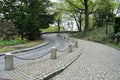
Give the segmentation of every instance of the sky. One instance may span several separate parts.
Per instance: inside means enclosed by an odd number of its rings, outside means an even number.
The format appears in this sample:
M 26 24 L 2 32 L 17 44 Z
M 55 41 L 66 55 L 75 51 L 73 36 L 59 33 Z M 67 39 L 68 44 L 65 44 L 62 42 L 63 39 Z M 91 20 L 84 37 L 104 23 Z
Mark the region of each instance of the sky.
M 55 2 L 59 2 L 61 0 L 49 0 Z

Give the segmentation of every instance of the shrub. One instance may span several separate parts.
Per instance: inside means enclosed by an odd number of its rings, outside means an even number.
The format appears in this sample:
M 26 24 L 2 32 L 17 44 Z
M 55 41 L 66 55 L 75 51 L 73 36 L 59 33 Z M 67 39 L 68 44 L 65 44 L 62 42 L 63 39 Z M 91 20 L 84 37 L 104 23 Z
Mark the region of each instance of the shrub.
M 120 37 L 120 32 L 119 32 L 115 34 L 115 37 Z
M 28 41 L 22 40 L 9 40 L 11 41 L 5 40 L 0 40 L 0 46 L 7 46 L 12 45 L 23 44 L 27 42 Z
M 115 43 L 119 44 L 120 40 L 120 32 L 119 32 L 115 34 Z
M 118 17 L 115 19 L 114 32 L 115 34 L 119 32 L 120 32 L 120 17 Z
M 7 40 L 9 40 L 13 39 L 14 35 L 16 35 L 17 31 L 16 27 L 15 26 L 12 21 L 4 19 L 0 19 L 0 39 Z

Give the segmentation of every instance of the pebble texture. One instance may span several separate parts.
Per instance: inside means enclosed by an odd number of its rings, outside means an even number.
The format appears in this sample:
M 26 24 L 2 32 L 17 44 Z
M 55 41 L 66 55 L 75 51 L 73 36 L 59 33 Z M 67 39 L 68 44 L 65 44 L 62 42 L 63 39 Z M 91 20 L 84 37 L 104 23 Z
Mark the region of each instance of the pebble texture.
M 106 46 L 102 44 L 91 42 L 90 41 L 78 40 L 79 42 L 79 47 L 83 47 L 84 49 L 84 51 L 82 55 L 71 65 L 62 72 L 49 80 L 120 80 L 120 51 L 110 47 Z
M 22 62 L 18 64 L 15 64 L 15 69 L 11 71 L 5 71 L 11 76 L 12 80 L 40 80 L 40 78 L 49 74 L 57 70 L 62 67 L 68 63 L 74 58 L 80 54 L 79 52 L 82 48 L 84 50 L 81 56 L 73 63 L 64 70 L 64 71 L 50 79 L 51 80 L 120 80 L 120 51 L 116 49 L 106 46 L 102 44 L 91 42 L 90 41 L 78 40 L 78 44 L 79 48 L 74 48 L 73 51 L 68 53 L 67 51 L 65 52 L 57 52 L 57 59 L 53 60 L 50 59 L 50 54 L 47 55 L 41 58 L 33 60 L 27 60 Z
M 19 80 L 17 79 L 22 80 L 38 80 L 42 77 L 47 75 L 57 70 L 68 63 L 74 58 L 80 54 L 79 51 L 80 53 L 80 49 L 74 48 L 73 52 L 68 53 L 67 51 L 65 52 L 57 52 L 58 56 L 57 54 L 57 59 L 52 60 L 51 58 L 50 60 L 50 54 L 47 55 L 39 59 L 31 60 L 24 61 L 18 64 L 15 64 L 15 69 L 11 71 L 7 71 L 7 72 L 12 78 L 12 80 Z

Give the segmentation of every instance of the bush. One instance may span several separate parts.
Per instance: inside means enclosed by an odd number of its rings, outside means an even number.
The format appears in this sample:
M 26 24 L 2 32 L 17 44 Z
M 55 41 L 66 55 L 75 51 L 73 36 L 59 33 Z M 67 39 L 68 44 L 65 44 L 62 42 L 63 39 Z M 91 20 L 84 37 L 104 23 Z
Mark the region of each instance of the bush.
M 11 41 L 5 40 L 0 40 L 0 46 L 7 46 L 12 45 L 23 44 L 27 42 L 28 41 L 20 40 L 9 40 Z
M 118 17 L 115 19 L 114 32 L 115 34 L 119 32 L 120 32 L 120 17 Z
M 114 39 L 115 37 L 115 43 L 119 44 L 120 40 L 120 32 L 116 33 Z
M 10 40 L 14 38 L 14 34 L 15 36 L 17 32 L 17 30 L 15 26 L 12 21 L 4 19 L 0 19 L 0 39 L 6 40 Z
M 115 37 L 120 37 L 120 32 L 119 32 L 115 34 Z

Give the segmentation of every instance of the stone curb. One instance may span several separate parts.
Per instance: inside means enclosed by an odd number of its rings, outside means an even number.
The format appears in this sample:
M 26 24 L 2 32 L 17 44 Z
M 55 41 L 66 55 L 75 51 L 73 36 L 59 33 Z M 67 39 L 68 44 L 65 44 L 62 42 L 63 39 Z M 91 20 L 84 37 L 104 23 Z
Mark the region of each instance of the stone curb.
M 25 52 L 36 49 L 40 48 L 49 44 L 49 41 L 47 40 L 45 40 L 42 44 L 32 47 L 19 50 L 13 51 L 10 52 L 11 53 L 16 54 L 16 53 Z M 5 54 L 5 53 L 9 53 L 9 52 L 6 52 L 0 54 L 0 56 L 4 56 Z
M 65 65 L 60 67 L 60 68 L 52 72 L 45 75 L 42 76 L 44 77 L 40 77 L 39 80 L 47 80 L 53 77 L 63 71 L 73 63 L 82 55 L 83 51 L 84 50 L 80 51 L 80 54 L 75 57 L 69 62 Z

